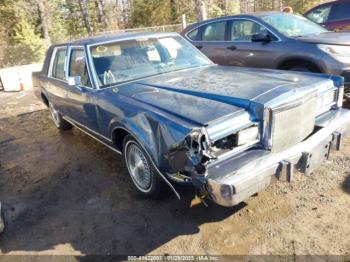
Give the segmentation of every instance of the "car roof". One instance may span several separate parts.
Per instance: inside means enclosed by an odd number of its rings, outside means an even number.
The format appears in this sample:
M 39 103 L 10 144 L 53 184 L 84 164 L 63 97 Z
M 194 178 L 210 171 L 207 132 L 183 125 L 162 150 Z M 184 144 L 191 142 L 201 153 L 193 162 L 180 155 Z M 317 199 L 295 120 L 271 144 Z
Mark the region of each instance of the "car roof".
M 337 3 L 350 2 L 350 0 L 334 0 L 336 1 L 331 1 L 323 3 L 322 3 L 311 8 L 304 13 L 306 14 L 313 10 L 324 6 L 336 4 Z
M 288 15 L 288 14 L 278 11 L 260 11 L 262 12 L 246 13 L 240 14 L 227 16 L 223 16 L 210 19 L 195 23 L 192 24 L 186 27 L 182 32 L 182 34 L 192 30 L 192 29 L 207 23 L 218 21 L 233 18 L 260 18 L 267 15 L 280 14 L 284 14 Z
M 178 35 L 177 33 L 171 32 L 137 32 L 129 33 L 124 32 L 120 33 L 106 34 L 99 36 L 97 36 L 75 40 L 57 45 L 55 46 L 60 46 L 69 44 L 74 45 L 91 45 L 108 42 L 127 40 L 146 37 L 152 37 L 157 38 L 161 37 Z

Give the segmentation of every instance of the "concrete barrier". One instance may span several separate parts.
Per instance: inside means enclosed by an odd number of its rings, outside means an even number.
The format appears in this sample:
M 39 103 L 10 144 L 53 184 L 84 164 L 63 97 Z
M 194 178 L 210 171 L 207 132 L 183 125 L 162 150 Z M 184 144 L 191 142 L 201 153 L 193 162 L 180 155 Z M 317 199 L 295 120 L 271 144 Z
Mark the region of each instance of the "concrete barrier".
M 19 66 L 0 69 L 0 76 L 1 82 L 3 86 L 4 91 L 18 91 L 31 89 L 33 87 L 32 80 L 32 72 L 41 71 L 42 67 L 42 64 L 32 64 L 28 65 L 25 65 Z

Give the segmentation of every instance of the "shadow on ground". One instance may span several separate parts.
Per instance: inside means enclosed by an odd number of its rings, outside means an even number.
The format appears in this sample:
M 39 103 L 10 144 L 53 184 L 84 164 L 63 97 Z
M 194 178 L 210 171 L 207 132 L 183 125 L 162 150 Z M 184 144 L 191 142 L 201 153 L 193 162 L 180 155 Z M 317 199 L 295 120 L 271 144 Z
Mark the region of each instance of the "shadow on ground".
M 342 185 L 342 189 L 346 192 L 350 194 L 350 173 L 348 173 L 347 176 Z
M 47 111 L 39 111 L 33 113 L 0 120 L 0 178 L 0 198 L 3 203 L 6 229 L 0 240 L 0 248 L 3 253 L 14 251 L 40 251 L 60 248 L 65 250 L 67 242 L 73 250 L 86 254 L 146 254 L 178 236 L 198 233 L 200 225 L 210 222 L 220 221 L 230 216 L 242 208 L 245 204 L 232 208 L 223 208 L 213 204 L 206 208 L 201 206 L 190 209 L 188 204 L 193 196 L 192 187 L 179 187 L 183 199 L 179 202 L 173 194 L 163 201 L 154 201 L 141 198 L 135 191 L 128 176 L 121 157 L 76 129 L 64 132 L 60 132 L 53 127 Z

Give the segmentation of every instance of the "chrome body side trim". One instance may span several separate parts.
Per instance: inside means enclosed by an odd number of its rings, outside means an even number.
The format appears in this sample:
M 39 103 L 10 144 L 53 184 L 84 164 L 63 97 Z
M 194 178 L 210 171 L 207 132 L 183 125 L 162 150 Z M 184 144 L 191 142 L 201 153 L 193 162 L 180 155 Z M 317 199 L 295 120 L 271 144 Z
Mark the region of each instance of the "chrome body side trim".
M 112 140 L 106 137 L 101 135 L 85 126 L 83 126 L 67 116 L 62 116 L 65 120 L 83 132 L 96 140 L 100 142 L 107 147 L 117 153 L 121 155 L 123 154 L 122 152 L 104 142 L 100 139 L 93 135 L 94 134 L 98 135 L 98 136 L 102 137 L 110 142 L 112 142 Z M 134 136 L 133 136 L 136 140 L 141 146 L 146 153 L 151 162 L 152 162 L 153 166 L 157 172 L 162 178 L 165 182 L 172 190 L 175 194 L 180 201 L 181 197 L 179 193 L 178 193 L 174 187 L 169 181 L 164 174 L 160 171 L 147 151 L 139 140 Z M 118 127 L 114 129 L 120 128 L 124 130 L 129 133 L 130 133 L 130 131 L 122 127 Z M 82 128 L 86 128 L 89 132 L 86 131 Z
M 96 134 L 98 134 L 85 126 L 84 127 L 84 128 L 79 124 L 70 118 L 66 116 L 62 116 L 64 120 L 65 120 L 77 128 L 81 131 L 98 141 L 110 149 L 119 154 L 122 155 L 122 152 L 121 152 L 115 148 L 110 145 L 109 145 L 103 141 L 85 130 L 83 129 L 85 128 L 90 131 Z M 109 141 L 111 141 L 110 139 Z
M 82 127 L 92 133 L 112 143 L 112 140 L 109 138 L 100 134 L 97 132 L 91 129 L 84 125 L 83 125 L 69 117 L 65 115 L 63 115 L 63 118 L 69 122 L 71 123 L 72 121 L 74 124 L 75 125 L 80 125 L 78 126 Z

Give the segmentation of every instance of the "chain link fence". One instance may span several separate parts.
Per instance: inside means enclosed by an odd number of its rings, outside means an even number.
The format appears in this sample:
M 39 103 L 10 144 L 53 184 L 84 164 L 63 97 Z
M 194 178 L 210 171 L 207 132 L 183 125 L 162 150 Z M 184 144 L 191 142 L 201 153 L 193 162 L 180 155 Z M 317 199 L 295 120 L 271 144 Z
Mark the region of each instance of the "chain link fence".
M 128 29 L 111 31 L 106 31 L 95 33 L 94 35 L 98 36 L 99 35 L 111 34 L 120 33 L 139 32 L 176 32 L 180 33 L 182 30 L 183 29 L 182 24 L 174 24 L 172 25 L 165 25 L 149 27 L 137 28 Z

